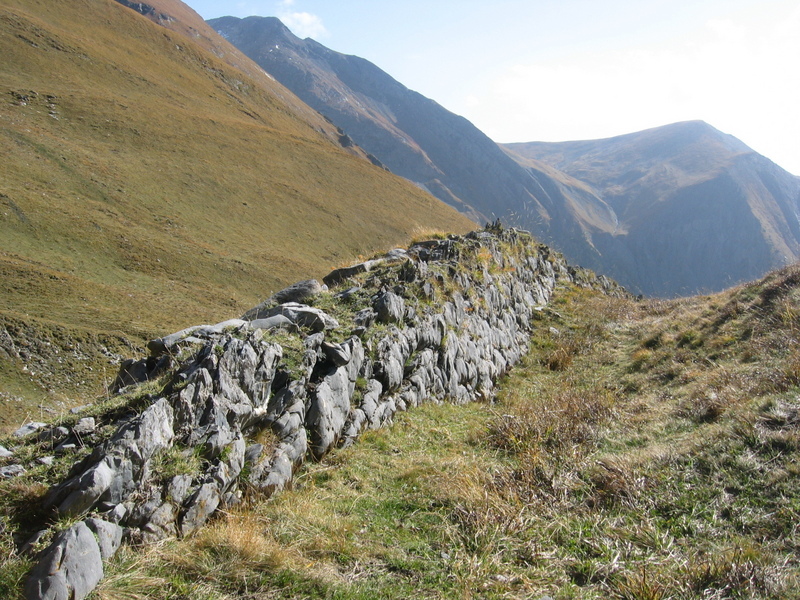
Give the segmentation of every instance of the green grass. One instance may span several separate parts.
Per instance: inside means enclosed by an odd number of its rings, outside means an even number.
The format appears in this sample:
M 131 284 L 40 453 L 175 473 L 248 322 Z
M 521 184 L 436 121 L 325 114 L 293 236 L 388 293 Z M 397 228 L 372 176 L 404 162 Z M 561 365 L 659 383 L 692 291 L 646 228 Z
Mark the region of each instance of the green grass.
M 560 288 L 549 311 L 542 311 L 527 359 L 502 384 L 496 403 L 461 406 L 428 404 L 397 416 L 391 428 L 366 433 L 356 445 L 303 468 L 292 489 L 262 503 L 253 495 L 190 539 L 169 542 L 140 551 L 125 550 L 113 563 L 95 598 L 167 598 L 508 598 L 607 599 L 794 598 L 800 579 L 796 523 L 800 512 L 800 424 L 795 352 L 800 294 L 791 269 L 772 274 L 765 282 L 712 296 L 666 302 L 614 299 L 576 287 Z M 693 331 L 692 344 L 684 343 L 686 331 Z M 9 580 L 20 567 L 15 562 L 9 569 Z M 554 369 L 553 353 L 563 356 Z
M 336 145 L 336 130 L 220 39 L 183 35 L 191 29 L 213 36 L 199 17 L 176 2 L 160 2 L 160 9 L 180 18 L 169 31 L 111 0 L 62 3 L 49 0 L 13 0 L 0 7 L 0 155 L 0 237 L 0 324 L 23 322 L 39 338 L 52 337 L 59 327 L 77 336 L 120 335 L 133 344 L 195 324 L 214 322 L 237 316 L 284 286 L 305 278 L 320 277 L 345 261 L 407 242 L 422 226 L 464 232 L 473 224 L 416 187 Z M 9 360 L 0 352 L 0 384 L 29 399 L 28 405 L 59 402 L 80 404 L 100 391 L 100 376 L 91 378 L 91 392 L 64 383 L 74 370 L 49 359 L 48 368 L 59 375 L 28 385 L 23 361 Z M 224 62 L 240 63 L 249 75 Z M 215 44 L 223 59 L 207 50 Z

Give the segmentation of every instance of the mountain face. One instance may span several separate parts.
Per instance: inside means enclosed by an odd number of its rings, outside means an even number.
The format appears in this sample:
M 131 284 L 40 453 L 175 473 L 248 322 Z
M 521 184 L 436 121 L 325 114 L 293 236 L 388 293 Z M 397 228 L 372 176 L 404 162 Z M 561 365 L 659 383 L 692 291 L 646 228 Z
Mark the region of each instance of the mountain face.
M 771 269 L 795 260 L 800 253 L 797 211 L 799 181 L 738 141 L 703 123 L 685 123 L 606 140 L 554 144 L 540 143 L 504 145 L 505 152 L 467 121 L 407 88 L 364 59 L 335 52 L 310 39 L 299 40 L 277 18 L 223 18 L 208 21 L 211 26 L 288 88 L 343 129 L 346 134 L 395 173 L 415 182 L 478 221 L 496 218 L 527 229 L 565 254 L 569 260 L 613 277 L 632 290 L 654 296 L 675 296 L 722 289 L 739 281 L 757 278 Z
M 357 143 L 392 171 L 414 182 L 479 222 L 500 217 L 507 222 L 525 226 L 546 242 L 557 242 L 570 236 L 576 224 L 564 210 L 564 202 L 557 187 L 543 171 L 532 172 L 522 167 L 509 157 L 490 139 L 465 119 L 448 111 L 430 99 L 410 90 L 368 61 L 333 51 L 310 39 L 302 40 L 293 35 L 278 19 L 271 17 L 225 17 L 208 21 L 213 28 L 311 106 L 329 118 Z
M 738 282 L 755 279 L 772 269 L 800 259 L 800 181 L 732 136 L 726 135 L 701 121 L 679 123 L 603 140 L 550 143 L 535 142 L 503 145 L 524 165 L 527 159 L 547 164 L 585 185 L 584 189 L 602 201 L 613 213 L 614 229 L 581 220 L 597 255 L 587 266 L 602 266 L 603 272 L 648 295 L 661 296 L 685 295 L 722 289 Z
M 15 372 L 26 389 L 38 385 L 24 369 L 32 327 L 41 332 L 55 325 L 72 328 L 58 339 L 76 339 L 75 327 L 88 332 L 119 332 L 135 340 L 191 323 L 212 322 L 247 308 L 296 280 L 318 276 L 355 258 L 407 242 L 421 228 L 463 232 L 473 227 L 468 219 L 405 180 L 371 164 L 364 151 L 354 145 L 342 146 L 338 130 L 208 27 L 202 19 L 178 0 L 151 0 L 148 5 L 108 1 L 7 0 L 0 5 L 0 275 L 0 386 L 11 392 L 4 375 Z M 57 344 L 50 333 L 40 335 L 43 349 Z

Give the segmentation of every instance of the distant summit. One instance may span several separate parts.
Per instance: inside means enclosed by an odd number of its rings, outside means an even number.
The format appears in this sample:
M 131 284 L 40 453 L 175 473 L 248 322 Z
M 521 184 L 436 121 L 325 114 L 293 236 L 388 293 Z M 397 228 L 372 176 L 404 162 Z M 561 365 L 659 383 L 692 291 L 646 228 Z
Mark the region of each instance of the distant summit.
M 756 279 L 771 269 L 800 259 L 800 180 L 734 138 L 701 121 L 689 121 L 601 140 L 554 143 L 535 142 L 503 145 L 521 164 L 530 159 L 547 164 L 584 183 L 589 191 L 608 205 L 619 224 L 613 231 L 588 224 L 586 228 L 598 255 L 594 267 L 647 294 L 659 296 L 683 295 L 722 289 L 741 281 Z
M 632 290 L 655 296 L 676 296 L 718 290 L 747 279 L 752 279 L 800 257 L 799 213 L 800 181 L 734 138 L 701 121 L 690 121 L 607 139 L 557 143 L 527 143 L 498 146 L 465 119 L 407 88 L 367 60 L 335 52 L 312 40 L 296 38 L 277 18 L 251 17 L 244 19 L 228 17 L 208 21 L 212 27 L 287 87 L 342 129 L 343 133 L 389 168 L 479 221 L 497 218 L 532 231 L 537 237 L 563 251 L 570 261 L 612 276 Z

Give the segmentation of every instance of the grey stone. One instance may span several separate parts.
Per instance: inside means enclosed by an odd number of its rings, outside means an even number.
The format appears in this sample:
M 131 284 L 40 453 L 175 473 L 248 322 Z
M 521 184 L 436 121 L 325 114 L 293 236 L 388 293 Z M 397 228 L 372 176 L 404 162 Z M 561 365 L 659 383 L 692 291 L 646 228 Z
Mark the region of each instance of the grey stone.
M 402 323 L 405 312 L 405 303 L 403 298 L 392 292 L 386 292 L 377 298 L 373 307 L 376 313 L 378 322 L 385 323 Z
M 189 494 L 192 482 L 192 477 L 187 474 L 182 475 L 176 475 L 170 482 L 167 492 L 167 498 L 179 505 L 183 504 Z
M 344 281 L 361 273 L 368 271 L 370 267 L 369 263 L 365 262 L 353 266 L 336 269 L 331 272 L 323 278 L 323 282 L 329 287 L 333 287 Z
M 251 445 L 247 447 L 244 458 L 245 464 L 252 465 L 256 464 L 259 460 L 264 450 L 263 444 L 257 443 Z
M 111 486 L 114 479 L 114 472 L 105 460 L 92 467 L 75 480 L 74 489 L 58 506 L 59 514 L 69 516 L 76 516 L 89 510 Z
M 4 447 L 4 446 L 0 445 L 0 458 L 7 458 L 13 456 L 13 452 Z
M 320 294 L 324 289 L 322 285 L 316 279 L 311 279 L 298 282 L 274 294 L 271 300 L 277 304 L 282 304 L 288 302 L 306 303 L 306 301 Z
M 114 555 L 121 545 L 123 532 L 123 528 L 117 524 L 104 520 L 96 518 L 89 518 L 84 521 L 88 527 L 96 536 L 101 556 L 103 560 L 107 560 L 114 556 Z
M 249 322 L 249 327 L 256 329 L 270 330 L 277 329 L 282 329 L 290 331 L 298 331 L 299 327 L 290 319 L 283 315 L 273 315 L 275 316 L 265 318 L 255 319 Z
M 306 418 L 306 426 L 310 432 L 311 443 L 309 448 L 314 458 L 319 459 L 332 449 L 341 436 L 350 408 L 348 372 L 345 367 L 340 367 L 331 375 L 324 378 L 317 386 L 316 391 L 312 395 Z
M 351 348 L 347 345 L 329 342 L 323 342 L 321 345 L 321 349 L 326 358 L 332 362 L 338 367 L 343 366 L 349 363 L 352 357 Z
M 279 315 L 284 316 L 297 326 L 303 327 L 309 329 L 313 332 L 319 332 L 338 327 L 338 322 L 323 311 L 303 304 L 295 303 L 285 303 L 259 313 L 259 319 L 265 319 Z
M 73 428 L 73 432 L 78 435 L 86 435 L 91 433 L 95 431 L 96 427 L 95 420 L 93 417 L 86 417 L 79 420 Z
M 90 594 L 104 576 L 102 558 L 98 543 L 93 534 L 84 522 L 79 522 L 67 530 L 59 533 L 30 574 L 25 587 L 25 596 L 27 600 L 81 600 Z
M 354 323 L 358 326 L 366 328 L 370 327 L 374 322 L 378 314 L 372 309 L 368 307 L 357 312 L 354 316 Z
M 88 405 L 83 405 L 74 407 L 70 409 L 70 413 L 74 415 L 76 415 L 84 411 L 90 407 L 91 405 L 86 404 Z
M 37 457 L 36 462 L 42 465 L 49 466 L 50 466 L 54 463 L 55 457 L 53 456 L 43 456 L 38 458 Z
M 221 495 L 219 487 L 214 482 L 209 482 L 202 485 L 186 504 L 186 510 L 180 525 L 180 531 L 183 536 L 188 536 L 202 526 L 216 509 L 221 501 Z
M 13 434 L 16 437 L 24 437 L 30 435 L 43 428 L 47 426 L 47 423 L 37 422 L 30 422 L 16 430 Z
M 22 465 L 16 464 L 0 467 L 0 477 L 8 479 L 22 475 L 27 471 L 25 469 Z

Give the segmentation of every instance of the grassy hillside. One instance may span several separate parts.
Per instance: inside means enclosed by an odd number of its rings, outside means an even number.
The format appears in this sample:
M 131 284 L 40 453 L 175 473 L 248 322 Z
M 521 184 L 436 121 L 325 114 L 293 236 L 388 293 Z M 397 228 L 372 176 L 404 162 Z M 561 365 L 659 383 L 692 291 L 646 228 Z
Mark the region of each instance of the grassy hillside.
M 182 33 L 166 29 L 114 1 L 9 0 L 0 9 L 0 263 L 3 286 L 0 295 L 0 380 L 8 398 L 47 397 L 47 388 L 67 393 L 72 402 L 82 389 L 46 373 L 58 371 L 58 361 L 45 358 L 36 348 L 60 347 L 60 356 L 76 354 L 63 339 L 88 339 L 106 344 L 109 353 L 129 354 L 121 338 L 135 341 L 189 325 L 237 316 L 278 288 L 300 279 L 319 276 L 354 257 L 405 242 L 420 227 L 465 231 L 472 223 L 407 182 L 369 164 L 356 150 L 339 147 L 337 130 L 251 63 L 247 64 L 255 79 L 232 67 Z M 97 394 L 99 354 L 92 372 L 66 374 L 91 383 L 92 393 Z M 16 333 L 31 326 L 36 332 L 34 347 L 24 348 L 30 336 L 16 337 Z M 158 9 L 182 8 L 180 3 L 163 1 Z M 86 343 L 80 352 L 91 354 L 95 343 Z
M 718 295 L 671 301 L 613 299 L 575 286 L 561 288 L 550 308 L 544 311 L 526 364 L 506 380 L 495 404 L 427 405 L 401 415 L 390 429 L 370 432 L 354 447 L 335 453 L 297 475 L 294 489 L 263 503 L 255 496 L 192 538 L 118 553 L 95 598 L 153 598 L 509 598 L 606 599 L 795 598 L 800 580 L 797 527 L 799 513 L 800 392 L 800 267 L 792 267 Z M 2 484 L 6 507 L 25 506 L 23 499 L 41 494 L 40 487 L 19 481 Z M 0 582 L 8 586 L 26 569 L 27 559 L 7 561 Z

